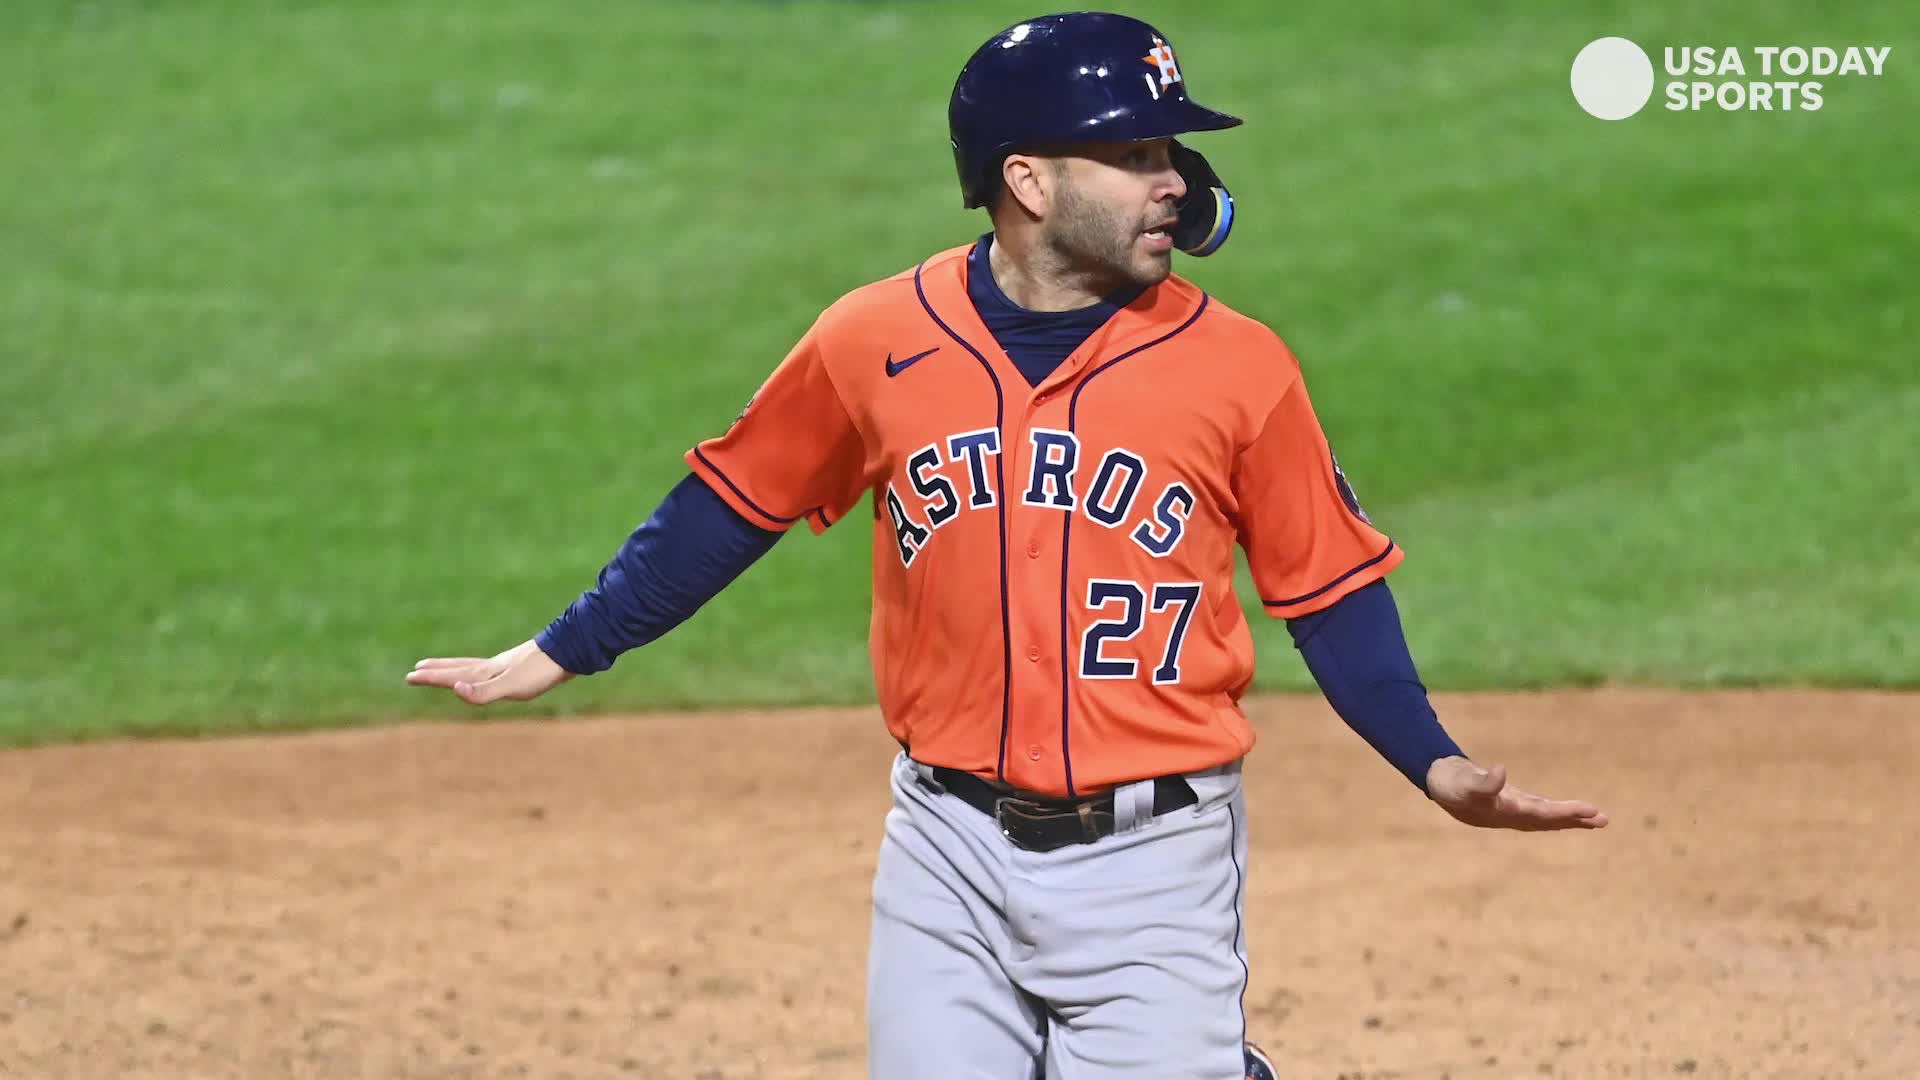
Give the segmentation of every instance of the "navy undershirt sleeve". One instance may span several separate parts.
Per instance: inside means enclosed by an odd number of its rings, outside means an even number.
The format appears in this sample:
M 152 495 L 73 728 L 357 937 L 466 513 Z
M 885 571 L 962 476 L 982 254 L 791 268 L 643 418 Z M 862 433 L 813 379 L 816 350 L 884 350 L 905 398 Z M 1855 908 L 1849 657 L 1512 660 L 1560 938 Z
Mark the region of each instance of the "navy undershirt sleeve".
M 1288 620 L 1288 628 L 1308 667 L 1330 704 L 1348 725 L 1424 793 L 1428 768 L 1439 758 L 1464 754 L 1441 725 L 1414 667 L 1394 599 L 1383 578 L 1352 593 L 1319 612 Z
M 585 676 L 610 668 L 621 653 L 653 641 L 686 620 L 772 547 L 782 534 L 762 529 L 745 520 L 699 479 L 690 473 L 670 492 L 655 511 L 631 535 L 600 574 L 597 582 L 536 636 L 536 644 L 566 671 Z

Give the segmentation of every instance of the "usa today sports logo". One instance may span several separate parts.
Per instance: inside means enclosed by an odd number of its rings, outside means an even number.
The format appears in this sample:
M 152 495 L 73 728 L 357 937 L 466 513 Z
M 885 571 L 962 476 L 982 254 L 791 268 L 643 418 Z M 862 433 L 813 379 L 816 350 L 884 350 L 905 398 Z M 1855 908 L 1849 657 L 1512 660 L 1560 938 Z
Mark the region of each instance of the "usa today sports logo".
M 1880 78 L 1892 50 L 1890 46 L 1669 46 L 1662 48 L 1662 67 L 1667 77 L 1663 106 L 1670 111 L 1810 111 L 1822 109 L 1833 83 Z M 1591 42 L 1574 57 L 1570 79 L 1574 99 L 1588 114 L 1604 120 L 1622 120 L 1639 112 L 1653 96 L 1656 80 L 1652 58 L 1634 42 L 1622 37 L 1604 37 Z

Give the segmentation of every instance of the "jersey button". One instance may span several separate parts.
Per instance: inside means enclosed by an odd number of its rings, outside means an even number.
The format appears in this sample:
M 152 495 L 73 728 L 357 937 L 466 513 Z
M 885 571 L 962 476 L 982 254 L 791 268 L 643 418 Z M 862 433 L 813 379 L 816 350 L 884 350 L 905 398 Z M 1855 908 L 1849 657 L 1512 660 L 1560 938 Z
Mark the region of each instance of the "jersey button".
M 1040 558 L 1040 547 L 1037 542 L 1030 542 L 1026 549 L 1029 557 L 1035 559 Z
M 1035 744 L 1029 746 L 1028 751 L 1029 758 L 1034 761 L 1040 761 L 1043 755 L 1043 751 L 1041 746 Z
M 1027 652 L 1027 656 L 1030 661 L 1036 662 L 1040 660 L 1041 656 L 1041 650 L 1036 646 L 1030 646 Z

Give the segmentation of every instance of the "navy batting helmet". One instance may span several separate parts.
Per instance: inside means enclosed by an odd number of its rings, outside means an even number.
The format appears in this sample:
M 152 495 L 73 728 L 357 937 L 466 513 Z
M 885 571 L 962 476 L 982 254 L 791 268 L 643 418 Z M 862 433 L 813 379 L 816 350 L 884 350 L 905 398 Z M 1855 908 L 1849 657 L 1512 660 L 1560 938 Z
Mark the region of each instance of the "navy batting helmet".
M 1000 185 L 998 167 L 1006 155 L 1021 148 L 1074 142 L 1147 140 L 1238 126 L 1243 120 L 1199 105 L 1189 98 L 1185 77 L 1167 38 L 1144 21 L 1112 13 L 1078 12 L 1049 15 L 1015 24 L 991 38 L 971 55 L 955 83 L 949 107 L 950 136 L 965 207 L 984 207 Z M 1175 143 L 1173 161 L 1189 184 L 1174 242 L 1191 254 L 1209 254 L 1223 242 L 1232 220 L 1232 202 L 1224 186 L 1199 154 Z

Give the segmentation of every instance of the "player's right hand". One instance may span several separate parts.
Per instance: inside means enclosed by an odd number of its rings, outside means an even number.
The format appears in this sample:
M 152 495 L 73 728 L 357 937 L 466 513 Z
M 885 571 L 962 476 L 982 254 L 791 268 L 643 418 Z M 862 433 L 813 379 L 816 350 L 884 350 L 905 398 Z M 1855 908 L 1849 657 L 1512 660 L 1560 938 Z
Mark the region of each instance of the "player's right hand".
M 558 665 L 531 639 L 515 647 L 488 658 L 471 657 L 429 658 L 420 660 L 405 678 L 409 685 L 446 688 L 471 705 L 482 705 L 501 700 L 529 701 L 575 676 Z

